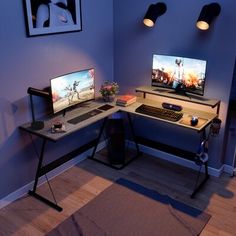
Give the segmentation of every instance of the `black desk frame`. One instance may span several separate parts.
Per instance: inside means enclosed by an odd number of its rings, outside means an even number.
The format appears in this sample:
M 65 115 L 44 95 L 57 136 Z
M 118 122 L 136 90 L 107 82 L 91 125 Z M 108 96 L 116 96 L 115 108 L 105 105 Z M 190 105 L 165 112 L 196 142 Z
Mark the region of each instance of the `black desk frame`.
M 44 166 L 43 167 L 43 162 L 45 151 L 47 141 L 57 141 L 50 138 L 32 130 L 28 127 L 22 126 L 20 128 L 30 133 L 42 138 L 42 144 L 40 153 L 38 163 L 37 169 L 34 182 L 33 189 L 29 191 L 29 195 L 30 195 L 45 203 L 58 211 L 64 210 L 55 202 L 55 203 L 45 198 L 37 193 L 37 187 L 39 178 L 47 173 L 52 170 L 91 148 L 93 148 L 92 154 L 90 157 L 90 159 L 94 160 L 106 165 L 106 163 L 100 161 L 94 157 L 108 118 L 108 116 L 118 111 L 122 111 L 126 113 L 128 118 L 129 125 L 131 129 L 131 134 L 134 141 L 137 154 L 136 156 L 126 163 L 120 168 L 114 167 L 112 168 L 119 169 L 123 168 L 141 154 L 139 147 L 139 143 L 138 138 L 135 134 L 134 128 L 132 122 L 131 114 L 138 114 L 134 112 L 129 112 L 129 110 L 120 107 L 120 109 L 116 109 L 103 117 L 96 121 L 103 120 L 99 132 L 98 137 L 91 141 L 87 144 L 74 150 L 67 154 Z M 203 186 L 205 184 L 209 177 L 208 169 L 208 165 L 207 161 L 201 164 L 200 166 L 194 188 L 192 195 L 191 193 L 191 198 L 193 198 L 196 194 Z M 205 168 L 205 176 L 203 180 L 199 184 L 199 180 L 202 164 Z M 206 129 L 209 124 L 203 128 L 200 132 L 203 132 L 202 138 L 201 142 L 208 139 L 206 135 Z M 217 102 L 216 107 L 217 105 L 217 115 L 219 111 L 220 102 Z M 144 91 L 144 98 L 148 92 Z M 142 91 L 137 90 L 141 93 Z M 112 167 L 111 165 L 108 166 Z
M 143 98 L 146 99 L 146 95 L 149 94 L 173 99 L 181 100 L 187 102 L 194 103 L 205 106 L 211 107 L 212 109 L 216 108 L 216 114 L 218 117 L 219 113 L 221 100 L 206 99 L 206 101 L 201 101 L 201 100 L 200 96 L 198 101 L 198 99 L 191 99 L 191 96 L 187 97 L 181 96 L 174 96 L 167 92 L 163 89 L 163 91 L 160 87 L 159 92 L 156 87 L 150 86 L 144 86 L 142 87 L 136 88 L 135 91 L 138 92 L 142 93 Z M 200 166 L 198 171 L 196 180 L 192 194 L 190 196 L 191 198 L 195 198 L 194 197 L 199 190 L 203 187 L 209 178 L 210 177 L 208 171 L 208 161 L 202 162 L 199 158 L 198 153 L 195 153 L 193 157 L 193 161 Z M 202 132 L 202 138 L 201 143 L 207 144 L 209 137 L 209 135 L 206 135 L 206 129 L 210 124 L 209 122 L 209 124 L 205 126 L 202 130 L 198 131 L 199 133 Z M 202 165 L 204 165 L 204 179 L 200 182 L 199 183 Z
M 199 168 L 197 172 L 197 174 L 192 193 L 190 194 L 190 198 L 194 198 L 195 196 L 201 189 L 205 184 L 209 178 L 210 176 L 208 172 L 208 161 L 202 162 L 199 158 L 198 153 L 188 151 L 173 147 L 168 145 L 164 145 L 153 140 L 149 140 L 138 136 L 137 138 L 136 136 L 137 143 L 155 149 L 168 153 L 172 154 L 181 158 L 189 160 L 195 163 Z M 200 142 L 206 144 L 209 138 L 209 135 L 206 135 L 206 130 L 207 126 L 201 131 L 201 135 Z M 202 166 L 204 166 L 204 176 L 202 180 L 200 182 L 200 178 Z
M 193 192 L 192 193 L 190 196 L 191 198 L 195 198 L 194 197 L 199 190 L 203 187 L 209 178 L 210 177 L 208 171 L 208 160 L 204 162 L 199 161 L 201 160 L 196 159 L 195 161 L 196 163 L 199 162 L 199 169 L 196 180 Z M 209 136 L 209 134 L 207 138 L 206 131 L 206 126 L 203 130 L 203 135 L 202 142 L 200 142 L 206 144 L 204 143 L 208 142 Z M 201 170 L 202 165 L 204 165 L 204 168 L 205 172 L 204 170 L 205 175 L 203 180 L 199 183 L 200 176 Z M 196 156 L 197 158 L 197 155 Z
M 42 138 L 42 142 L 38 163 L 37 169 L 34 182 L 33 189 L 29 190 L 28 194 L 43 202 L 49 206 L 60 212 L 64 209 L 58 205 L 54 196 L 53 191 L 52 194 L 55 202 L 53 202 L 37 193 L 37 187 L 39 178 L 54 169 L 68 161 L 87 150 L 91 148 L 93 148 L 92 154 L 89 158 L 91 159 L 99 162 L 105 164 L 107 164 L 103 162 L 98 160 L 94 157 L 97 150 L 98 145 L 105 127 L 109 115 L 104 118 L 102 123 L 100 127 L 99 133 L 97 138 L 91 141 L 85 145 L 74 150 L 44 166 L 43 163 L 44 158 L 45 154 L 46 145 L 47 141 L 53 141 L 49 139 L 42 135 L 37 135 L 38 136 Z M 140 155 L 140 152 L 138 144 L 136 141 L 135 136 L 136 138 L 134 131 L 131 118 L 129 113 L 127 113 L 127 114 L 132 135 L 134 139 L 135 144 L 137 153 L 130 161 L 124 164 L 121 168 L 123 168 Z M 34 132 L 21 127 L 22 129 L 27 131 L 31 134 L 37 134 Z M 121 169 L 114 166 L 113 168 L 117 169 Z
M 33 189 L 28 191 L 29 195 L 30 195 L 41 201 L 60 212 L 64 209 L 58 205 L 54 196 L 53 191 L 52 193 L 55 203 L 42 196 L 37 193 L 37 187 L 39 178 L 54 169 L 63 164 L 92 147 L 98 143 L 99 139 L 95 139 L 84 145 L 72 151 L 50 163 L 46 165 L 43 165 L 43 160 L 44 158 L 47 140 L 46 138 L 43 138 L 42 141 L 41 149 L 39 157 L 37 169 L 34 182 Z

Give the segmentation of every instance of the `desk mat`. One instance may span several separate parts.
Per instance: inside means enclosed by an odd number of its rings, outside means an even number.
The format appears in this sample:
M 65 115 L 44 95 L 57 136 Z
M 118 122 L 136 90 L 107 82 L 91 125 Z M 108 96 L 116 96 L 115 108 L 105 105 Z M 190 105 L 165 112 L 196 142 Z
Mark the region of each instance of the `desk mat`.
M 189 115 L 187 116 L 182 118 L 179 123 L 182 124 L 198 128 L 205 124 L 208 120 L 209 119 L 202 118 L 198 118 L 198 124 L 194 126 L 191 125 L 191 117 L 193 116 Z

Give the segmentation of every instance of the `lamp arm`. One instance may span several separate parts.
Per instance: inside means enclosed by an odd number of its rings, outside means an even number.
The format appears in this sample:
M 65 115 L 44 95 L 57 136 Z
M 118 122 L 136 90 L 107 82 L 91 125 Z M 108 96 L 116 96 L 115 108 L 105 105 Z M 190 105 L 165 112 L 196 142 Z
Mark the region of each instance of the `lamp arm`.
M 35 122 L 35 118 L 34 107 L 32 94 L 30 94 L 30 102 L 32 117 L 32 122 Z
M 42 90 L 30 87 L 29 87 L 27 91 L 28 94 L 37 96 L 41 97 L 48 98 L 50 97 L 50 93 L 47 91 Z

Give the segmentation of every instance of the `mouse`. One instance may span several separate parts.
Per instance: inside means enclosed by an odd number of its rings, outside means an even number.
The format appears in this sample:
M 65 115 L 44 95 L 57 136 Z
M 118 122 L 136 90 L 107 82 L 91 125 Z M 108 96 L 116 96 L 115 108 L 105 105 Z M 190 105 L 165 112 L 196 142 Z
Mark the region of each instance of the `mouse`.
M 198 117 L 196 116 L 192 116 L 190 122 L 192 126 L 196 126 L 198 123 Z
M 53 125 L 55 129 L 61 129 L 62 127 L 62 123 L 61 122 L 57 122 Z

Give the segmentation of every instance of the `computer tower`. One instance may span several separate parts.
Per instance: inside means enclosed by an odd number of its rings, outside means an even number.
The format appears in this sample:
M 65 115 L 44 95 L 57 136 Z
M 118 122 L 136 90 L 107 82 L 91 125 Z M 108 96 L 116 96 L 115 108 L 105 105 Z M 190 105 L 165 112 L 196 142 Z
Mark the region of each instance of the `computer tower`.
M 124 164 L 125 162 L 125 137 L 124 124 L 122 119 L 108 119 L 107 125 L 106 128 L 107 142 L 108 158 L 109 162 L 113 165 L 117 165 Z

